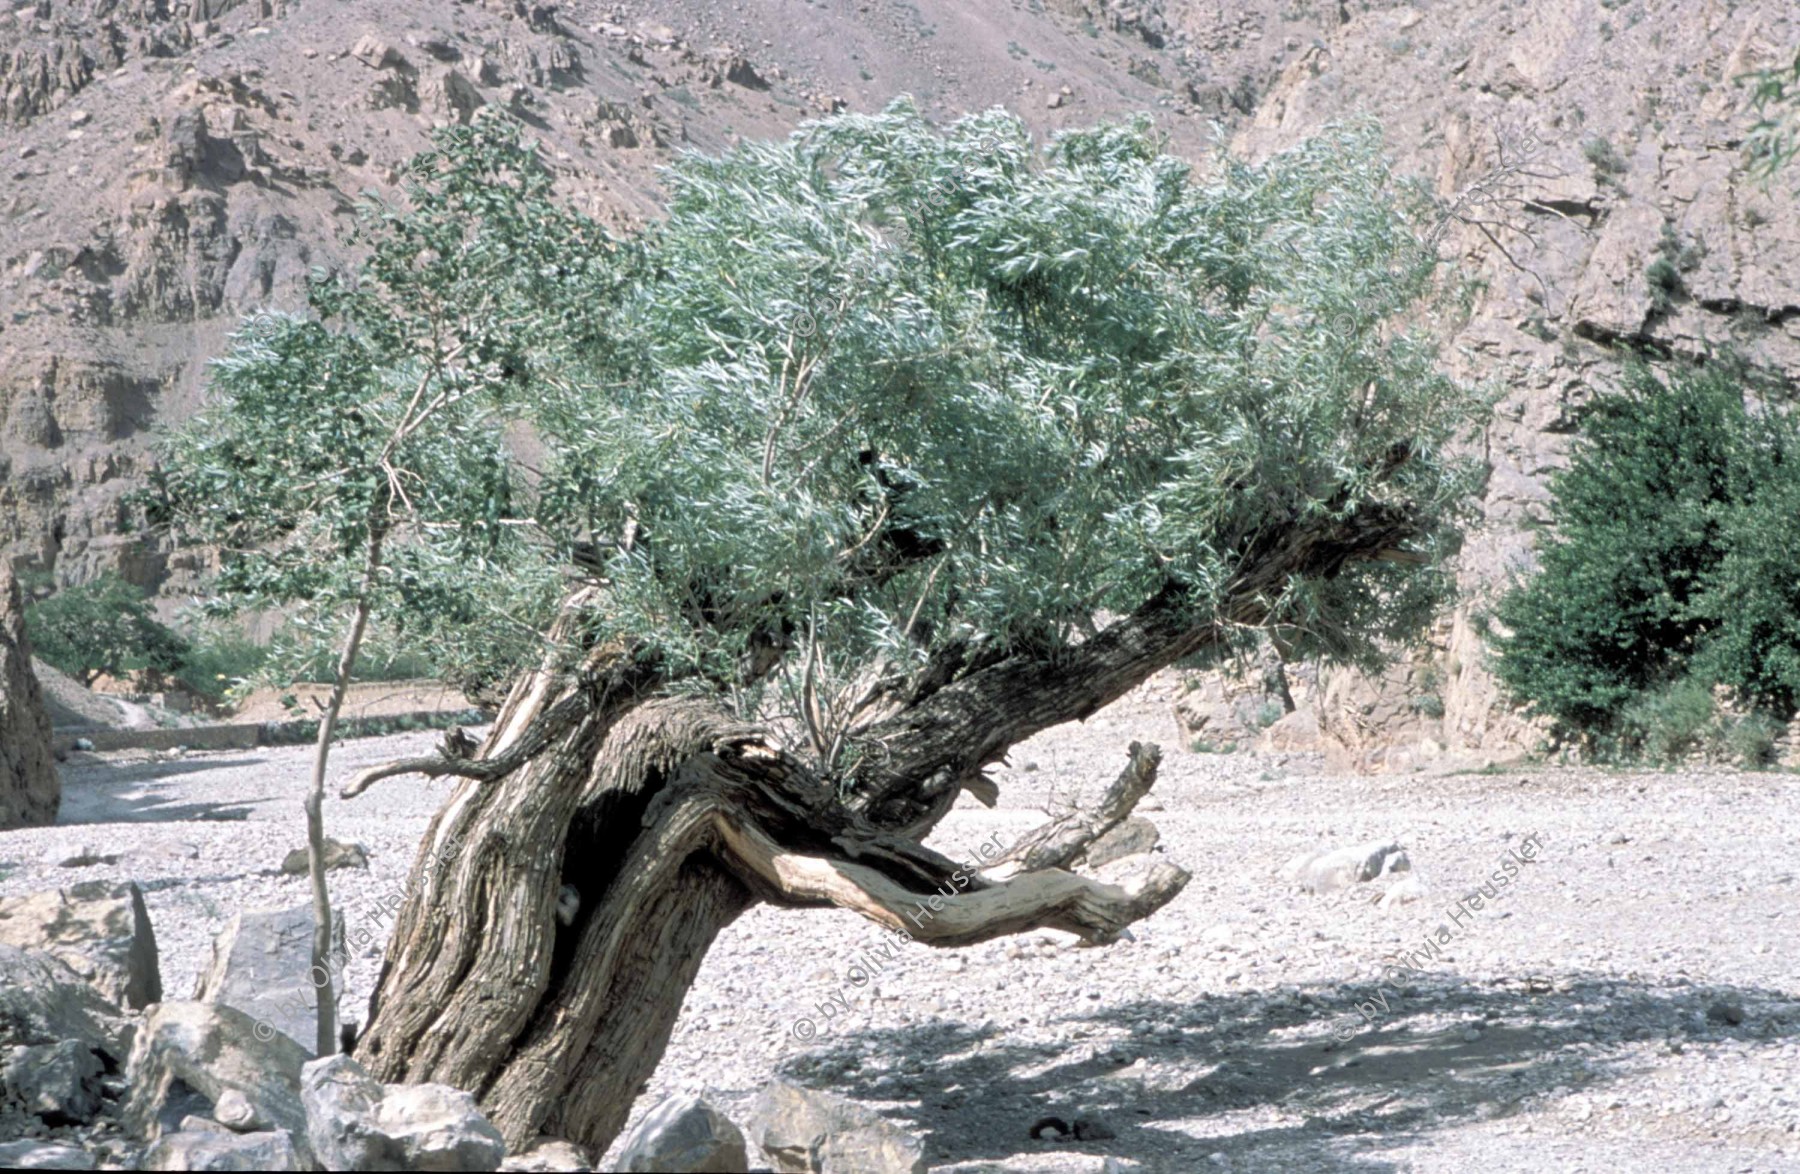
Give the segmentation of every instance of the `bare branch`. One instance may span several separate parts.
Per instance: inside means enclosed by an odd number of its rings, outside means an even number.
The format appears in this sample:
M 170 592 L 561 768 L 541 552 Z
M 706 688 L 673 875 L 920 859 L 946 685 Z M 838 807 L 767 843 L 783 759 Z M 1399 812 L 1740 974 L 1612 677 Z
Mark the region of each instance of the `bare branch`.
M 1128 764 L 1107 791 L 1097 808 L 1090 810 L 1074 809 L 1019 839 L 987 873 L 996 878 L 1045 869 L 1064 867 L 1084 853 L 1092 843 L 1127 818 L 1155 781 L 1161 758 L 1160 746 L 1131 742 Z
M 963 946 L 1043 927 L 1068 931 L 1093 944 L 1105 944 L 1176 897 L 1190 878 L 1185 870 L 1163 861 L 1142 873 L 1127 886 L 1111 885 L 1056 869 L 1028 872 L 1006 882 L 960 892 L 948 877 L 942 890 L 915 892 L 870 866 L 785 849 L 739 813 L 720 807 L 712 815 L 724 855 L 759 894 L 779 904 L 832 905 L 851 910 L 885 927 L 938 947 Z
M 382 779 L 408 774 L 420 774 L 434 778 L 448 775 L 485 781 L 493 781 L 510 774 L 546 748 L 553 739 L 573 726 L 592 709 L 592 701 L 584 690 L 576 690 L 546 710 L 502 753 L 491 758 L 473 759 L 446 750 L 434 755 L 395 760 L 365 769 L 353 776 L 340 787 L 339 798 L 354 798 Z

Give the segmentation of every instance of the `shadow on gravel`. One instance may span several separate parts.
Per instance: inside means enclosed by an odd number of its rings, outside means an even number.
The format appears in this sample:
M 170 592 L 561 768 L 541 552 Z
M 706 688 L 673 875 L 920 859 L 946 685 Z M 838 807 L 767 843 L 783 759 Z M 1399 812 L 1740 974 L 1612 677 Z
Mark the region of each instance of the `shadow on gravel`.
M 123 763 L 87 762 L 73 768 L 64 765 L 62 801 L 56 826 L 119 823 L 243 820 L 249 817 L 254 808 L 241 802 L 226 804 L 178 801 L 174 795 L 159 795 L 156 785 L 161 780 L 174 776 L 214 770 L 263 766 L 264 760 L 256 757 L 218 758 L 207 757 L 172 761 Z
M 1187 1002 L 1141 1000 L 1051 1019 L 1067 1026 L 1070 1042 L 1062 1047 L 1008 1043 L 1006 1027 L 937 1023 L 857 1033 L 784 1064 L 785 1077 L 855 1099 L 917 1103 L 908 1126 L 929 1133 L 933 1165 L 1061 1153 L 1121 1156 L 1160 1170 L 1206 1168 L 1208 1156 L 1222 1152 L 1232 1169 L 1395 1171 L 1412 1166 L 1404 1152 L 1441 1128 L 1514 1115 L 1528 1100 L 1598 1092 L 1625 1072 L 1627 1042 L 1675 1040 L 1694 1049 L 1730 1039 L 1747 1048 L 1800 1035 L 1788 992 L 1747 987 L 1654 985 L 1581 974 L 1550 993 L 1522 986 L 1419 985 L 1385 989 L 1390 1012 L 1344 1045 L 1333 1044 L 1330 1033 L 1378 990 L 1362 985 L 1214 995 Z M 1034 1120 L 1047 1115 L 1101 1119 L 1118 1135 L 1114 1140 L 1060 1143 L 1027 1137 Z M 1230 1118 L 1266 1115 L 1274 1106 L 1299 1123 L 1268 1128 Z M 1085 1042 L 1097 1026 L 1116 1042 Z

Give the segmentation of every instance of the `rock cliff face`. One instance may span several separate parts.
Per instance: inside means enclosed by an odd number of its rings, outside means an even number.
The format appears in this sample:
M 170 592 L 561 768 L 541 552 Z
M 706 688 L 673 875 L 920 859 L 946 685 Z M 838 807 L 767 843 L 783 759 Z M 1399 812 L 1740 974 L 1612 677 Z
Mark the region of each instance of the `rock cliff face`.
M 294 309 L 308 268 L 340 264 L 337 240 L 363 190 L 387 191 L 433 125 L 465 121 L 484 104 L 514 111 L 544 143 L 565 199 L 618 224 L 655 215 L 658 165 L 678 149 L 781 134 L 820 112 L 876 109 L 900 92 L 940 119 L 1004 103 L 1042 133 L 1132 111 L 1152 111 L 1176 150 L 1202 159 L 1215 118 L 1250 156 L 1282 148 L 1331 120 L 1368 112 L 1383 119 L 1397 157 L 1459 203 L 1446 240 L 1484 284 L 1455 356 L 1460 372 L 1494 386 L 1497 412 L 1480 445 L 1491 462 L 1483 525 L 1463 559 L 1471 603 L 1531 557 L 1521 526 L 1542 511 L 1544 475 L 1561 461 L 1570 430 L 1627 340 L 1687 355 L 1730 344 L 1774 372 L 1800 371 L 1800 229 L 1791 192 L 1745 182 L 1738 145 L 1748 121 L 1732 79 L 1800 43 L 1788 0 L 1577 0 L 1508 6 L 1459 0 L 1417 6 L 1301 0 L 1037 0 L 842 6 L 779 0 L 725 7 L 694 0 L 534 3 L 523 0 L 400 0 L 355 6 L 316 0 L 37 0 L 0 18 L 0 556 L 73 584 L 113 568 L 137 583 L 179 589 L 200 567 L 122 532 L 123 496 L 145 476 L 151 427 L 191 410 L 234 321 L 256 309 Z M 1315 723 L 1356 757 L 1397 764 L 1445 750 L 1513 750 L 1533 736 L 1499 706 L 1466 607 L 1444 621 L 1431 654 L 1382 685 L 1333 676 L 1319 682 Z
M 1472 616 L 1508 578 L 1533 567 L 1527 524 L 1544 516 L 1546 474 L 1564 464 L 1568 442 L 1585 404 L 1615 377 L 1623 344 L 1695 359 L 1729 349 L 1793 387 L 1800 382 L 1800 176 L 1767 188 L 1747 178 L 1741 144 L 1749 120 L 1735 77 L 1791 58 L 1800 40 L 1800 10 L 1787 3 L 1728 3 L 1722 0 L 1604 1 L 1513 6 L 1461 3 L 1381 8 L 1354 16 L 1284 71 L 1236 140 L 1253 157 L 1286 146 L 1333 117 L 1364 111 L 1380 114 L 1399 158 L 1460 210 L 1445 240 L 1481 285 L 1472 316 L 1455 342 L 1458 373 L 1490 384 L 1499 400 L 1480 444 L 1490 466 L 1482 522 L 1463 555 L 1461 577 L 1467 600 L 1435 633 L 1433 655 L 1401 664 L 1374 683 L 1338 674 L 1325 682 L 1318 718 L 1331 749 L 1364 766 L 1404 766 L 1447 753 L 1504 754 L 1531 747 L 1537 736 L 1501 704 Z
M 8 566 L 0 561 L 0 830 L 53 823 L 60 805 L 60 787 L 51 752 L 51 728 L 32 669 L 29 646 L 24 636 L 20 592 Z

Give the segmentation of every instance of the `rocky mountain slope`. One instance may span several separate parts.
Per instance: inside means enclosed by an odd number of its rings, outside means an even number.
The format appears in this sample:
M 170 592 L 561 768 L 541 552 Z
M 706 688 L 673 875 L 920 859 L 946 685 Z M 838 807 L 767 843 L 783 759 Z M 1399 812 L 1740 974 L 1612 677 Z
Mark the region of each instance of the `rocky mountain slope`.
M 1218 119 L 1238 149 L 1255 156 L 1291 143 L 1328 120 L 1367 111 L 1383 118 L 1398 156 L 1457 203 L 1447 239 L 1484 283 L 1456 360 L 1463 375 L 1492 381 L 1499 400 L 1488 436 L 1487 524 L 1464 560 L 1472 597 L 1530 556 L 1519 526 L 1536 512 L 1581 405 L 1607 377 L 1622 339 L 1689 353 L 1731 342 L 1773 371 L 1800 372 L 1800 223 L 1793 194 L 1746 183 L 1737 144 L 1748 121 L 1732 78 L 1800 41 L 1786 0 L 1546 0 L 1514 6 L 1455 0 L 1420 6 L 1304 0 L 804 0 L 527 3 L 523 0 L 397 0 L 377 5 L 305 0 L 36 0 L 0 17 L 0 470 L 0 552 L 66 585 L 113 567 L 140 584 L 183 583 L 194 561 L 119 533 L 123 495 L 143 478 L 150 428 L 192 409 L 233 322 L 260 307 L 292 308 L 309 267 L 334 264 L 359 192 L 392 190 L 396 165 L 424 145 L 429 129 L 493 104 L 515 111 L 547 144 L 568 200 L 622 225 L 655 215 L 658 165 L 682 148 L 717 149 L 741 137 L 769 137 L 833 109 L 872 110 L 907 92 L 934 118 L 1005 103 L 1041 133 L 1135 110 L 1154 113 L 1176 151 L 1201 159 Z M 1450 748 L 1503 752 L 1532 737 L 1498 707 L 1466 609 L 1445 622 L 1435 649 L 1377 683 L 1329 675 L 1317 689 L 1326 735 L 1360 762 L 1396 765 Z
M 1545 477 L 1562 462 L 1582 407 L 1615 376 L 1622 345 L 1696 359 L 1730 349 L 1790 388 L 1800 387 L 1800 197 L 1791 178 L 1772 188 L 1749 180 L 1741 147 L 1748 118 L 1738 76 L 1791 59 L 1800 38 L 1800 10 L 1787 2 L 1737 3 L 1727 0 L 1557 2 L 1511 5 L 1453 3 L 1366 10 L 1286 69 L 1236 140 L 1252 156 L 1279 148 L 1345 111 L 1378 112 L 1406 169 L 1430 178 L 1455 212 L 1446 240 L 1481 285 L 1471 320 L 1456 342 L 1459 374 L 1490 385 L 1498 399 L 1482 450 L 1490 466 L 1482 524 L 1463 556 L 1464 605 L 1443 624 L 1431 652 L 1399 665 L 1378 685 L 1341 674 L 1324 682 L 1318 717 L 1331 744 L 1356 765 L 1402 765 L 1449 750 L 1506 754 L 1537 740 L 1499 701 L 1473 618 L 1500 583 L 1531 568 L 1529 522 L 1544 517 Z

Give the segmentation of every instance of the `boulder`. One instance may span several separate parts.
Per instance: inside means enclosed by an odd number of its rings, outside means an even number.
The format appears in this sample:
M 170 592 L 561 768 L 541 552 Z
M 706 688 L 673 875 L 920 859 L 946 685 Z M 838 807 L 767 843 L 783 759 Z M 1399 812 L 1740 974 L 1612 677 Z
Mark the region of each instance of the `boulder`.
M 654 1107 L 626 1140 L 618 1161 L 620 1170 L 637 1174 L 729 1174 L 749 1168 L 744 1136 L 732 1122 L 707 1102 L 691 1095 L 666 1098 Z
M 1137 816 L 1130 816 L 1090 844 L 1085 855 L 1086 867 L 1099 868 L 1124 857 L 1150 852 L 1159 842 L 1160 832 L 1150 820 Z
M 309 904 L 286 909 L 239 912 L 213 942 L 211 964 L 198 980 L 193 999 L 233 1007 L 304 1047 L 309 1056 L 316 1054 L 317 988 L 312 980 L 311 948 L 314 916 Z M 332 959 L 344 958 L 344 924 L 341 913 L 334 913 Z M 334 990 L 342 996 L 342 966 L 326 965 Z
M 62 961 L 48 953 L 0 944 L 0 1046 L 56 1045 L 68 1040 L 77 1041 L 119 1063 L 129 1054 L 133 1028 L 119 1010 Z
M 324 1168 L 344 1171 L 373 1169 L 382 1164 L 391 1166 L 399 1160 L 398 1147 L 373 1129 L 372 1120 L 385 1088 L 349 1056 L 340 1055 L 311 1060 L 302 1069 L 300 1092 L 310 1147 Z
M 325 870 L 330 871 L 343 868 L 368 868 L 367 850 L 359 843 L 347 844 L 328 837 L 324 845 Z M 309 849 L 302 847 L 288 852 L 281 863 L 281 872 L 291 875 L 305 875 L 309 870 Z
M 482 1115 L 472 1094 L 440 1084 L 389 1085 L 374 1118 L 377 1129 L 400 1144 L 405 1169 L 425 1171 L 495 1171 L 505 1156 L 505 1143 L 498 1129 Z
M 97 1168 L 94 1159 L 82 1149 L 70 1145 L 29 1140 L 0 1144 L 0 1169 L 32 1171 L 47 1170 L 91 1171 Z
M 89 982 L 107 999 L 122 1007 L 139 1010 L 161 1000 L 162 992 L 156 943 L 140 888 L 133 882 L 89 881 L 64 889 L 0 900 L 0 944 L 50 952 Z
M 60 786 L 52 755 L 50 723 L 45 711 L 40 686 L 32 670 L 30 649 L 23 625 L 23 602 L 9 562 L 0 558 L 0 830 L 53 824 L 60 805 Z
M 219 1097 L 213 1107 L 216 1124 L 235 1132 L 247 1133 L 264 1131 L 267 1126 L 247 1097 L 237 1089 L 226 1089 Z
M 480 1113 L 471 1094 L 437 1084 L 385 1085 L 371 1078 L 356 1060 L 340 1055 L 317 1059 L 304 1066 L 301 1089 L 309 1144 L 325 1168 L 337 1170 L 495 1171 L 505 1156 L 505 1144 L 498 1130 Z
M 59 1043 L 24 1047 L 14 1050 L 0 1070 L 0 1083 L 9 1099 L 50 1126 L 83 1125 L 92 1121 L 100 1110 L 101 1078 L 105 1067 L 100 1057 L 86 1044 L 76 1040 L 66 1040 Z
M 1410 871 L 1410 861 L 1402 845 L 1391 841 L 1375 840 L 1340 849 L 1319 853 L 1304 853 L 1291 859 L 1282 871 L 1283 879 L 1310 893 L 1325 894 L 1386 875 Z
M 243 1134 L 209 1131 L 167 1133 L 144 1153 L 139 1169 L 155 1171 L 304 1171 L 292 1137 L 280 1130 Z
M 351 55 L 370 68 L 380 70 L 390 70 L 410 75 L 417 72 L 415 67 L 397 48 L 373 34 L 367 34 L 360 38 L 351 51 Z
M 215 1108 L 230 1090 L 238 1092 L 250 1108 L 251 1120 L 291 1134 L 302 1161 L 310 1163 L 311 1154 L 305 1143 L 307 1118 L 300 1097 L 300 1076 L 310 1054 L 296 1042 L 278 1033 L 257 1034 L 256 1021 L 233 1007 L 195 1002 L 169 1002 L 150 1007 L 134 1042 L 127 1069 L 130 1092 L 122 1117 L 126 1128 L 138 1137 L 153 1143 L 175 1128 L 189 1114 L 217 1118 Z
M 462 125 L 468 125 L 478 110 L 486 104 L 486 100 L 474 83 L 458 69 L 448 69 L 426 86 L 422 97 L 433 113 Z
M 923 1174 L 927 1169 L 921 1140 L 865 1107 L 834 1095 L 775 1081 L 760 1095 L 751 1110 L 751 1136 L 779 1172 L 786 1174 Z

